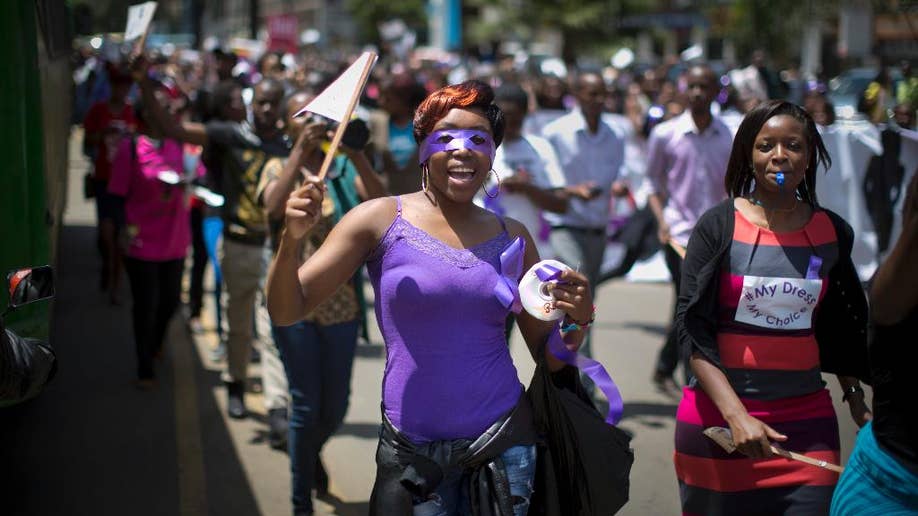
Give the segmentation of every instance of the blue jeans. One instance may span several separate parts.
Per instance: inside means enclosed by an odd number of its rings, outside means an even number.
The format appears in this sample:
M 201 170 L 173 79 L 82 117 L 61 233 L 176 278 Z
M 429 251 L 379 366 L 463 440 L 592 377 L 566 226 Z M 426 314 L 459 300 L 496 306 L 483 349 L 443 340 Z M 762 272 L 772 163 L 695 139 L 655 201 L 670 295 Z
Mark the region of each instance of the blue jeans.
M 471 515 L 469 504 L 469 476 L 457 468 L 445 472 L 444 477 L 431 499 L 414 506 L 413 516 L 438 516 Z M 514 503 L 513 508 L 514 516 L 525 516 L 528 512 L 536 466 L 536 447 L 532 445 L 521 445 L 509 448 L 500 456 L 505 466 Z
M 294 511 L 304 511 L 309 512 L 313 510 L 311 492 L 313 486 L 315 468 L 322 446 L 341 424 L 347 411 L 350 391 L 350 383 L 359 323 L 355 321 L 325 326 L 302 321 L 291 326 L 283 327 L 274 326 L 272 330 L 288 380 L 291 403 L 291 412 L 289 421 L 288 448 L 291 464 L 292 486 L 292 500 Z

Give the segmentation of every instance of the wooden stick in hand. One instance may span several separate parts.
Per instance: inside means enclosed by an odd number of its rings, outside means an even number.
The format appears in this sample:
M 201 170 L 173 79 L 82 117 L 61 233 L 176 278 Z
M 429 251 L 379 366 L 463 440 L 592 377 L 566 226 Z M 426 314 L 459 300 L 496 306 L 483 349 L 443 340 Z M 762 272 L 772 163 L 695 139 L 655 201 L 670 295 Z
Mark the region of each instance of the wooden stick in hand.
M 844 468 L 838 465 L 821 460 L 815 459 L 799 453 L 786 450 L 772 443 L 770 446 L 772 453 L 788 459 L 798 461 L 839 473 L 843 472 Z M 737 448 L 733 441 L 732 434 L 728 428 L 720 427 L 709 427 L 702 432 L 729 453 L 733 453 Z

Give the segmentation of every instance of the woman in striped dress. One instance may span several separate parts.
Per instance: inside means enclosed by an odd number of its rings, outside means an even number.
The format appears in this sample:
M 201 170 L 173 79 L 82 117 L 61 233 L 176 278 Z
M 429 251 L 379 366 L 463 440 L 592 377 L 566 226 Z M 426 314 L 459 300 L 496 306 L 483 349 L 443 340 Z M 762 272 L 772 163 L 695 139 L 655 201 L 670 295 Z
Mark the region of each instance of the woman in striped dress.
M 828 166 L 830 161 L 813 121 L 801 107 L 782 101 L 771 101 L 751 110 L 737 132 L 724 182 L 730 199 L 706 213 L 698 222 L 687 248 L 677 320 L 681 344 L 691 352 L 691 367 L 696 377 L 686 389 L 677 414 L 675 463 L 684 514 L 700 515 L 755 514 L 827 514 L 838 475 L 828 470 L 772 455 L 770 441 L 818 460 L 839 463 L 839 434 L 835 412 L 821 372 L 836 373 L 856 423 L 860 426 L 870 417 L 857 378 L 867 378 L 866 301 L 850 257 L 853 232 L 840 217 L 819 207 L 814 194 L 817 164 Z M 728 426 L 740 453 L 728 454 L 701 432 L 709 426 Z

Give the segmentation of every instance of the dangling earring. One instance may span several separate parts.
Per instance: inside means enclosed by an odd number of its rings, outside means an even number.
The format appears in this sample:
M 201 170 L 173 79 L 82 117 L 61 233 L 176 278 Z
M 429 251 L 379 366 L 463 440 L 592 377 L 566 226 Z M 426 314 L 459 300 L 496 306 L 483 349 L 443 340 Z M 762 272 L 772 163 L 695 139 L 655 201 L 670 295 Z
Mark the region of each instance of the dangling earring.
M 421 187 L 423 192 L 428 193 L 429 189 L 429 167 L 427 164 L 423 164 L 421 172 Z
M 494 174 L 497 180 L 497 186 L 493 189 L 494 194 L 493 195 L 482 185 L 485 194 L 490 198 L 495 198 L 500 195 L 500 191 L 501 181 L 499 176 L 495 170 L 491 169 L 490 172 Z

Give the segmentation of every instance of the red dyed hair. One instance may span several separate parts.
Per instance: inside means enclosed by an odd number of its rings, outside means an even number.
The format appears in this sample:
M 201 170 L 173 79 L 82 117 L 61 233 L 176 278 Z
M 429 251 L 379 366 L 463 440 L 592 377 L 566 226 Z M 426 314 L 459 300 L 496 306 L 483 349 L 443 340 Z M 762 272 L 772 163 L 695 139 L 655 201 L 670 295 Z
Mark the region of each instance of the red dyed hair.
M 499 145 L 503 135 L 503 115 L 494 103 L 494 93 L 491 87 L 482 81 L 472 80 L 458 84 L 444 87 L 430 94 L 417 108 L 414 119 L 414 135 L 416 142 L 420 144 L 432 131 L 437 122 L 448 114 L 450 110 L 456 108 L 468 109 L 477 108 L 483 111 L 490 124 L 495 144 Z

